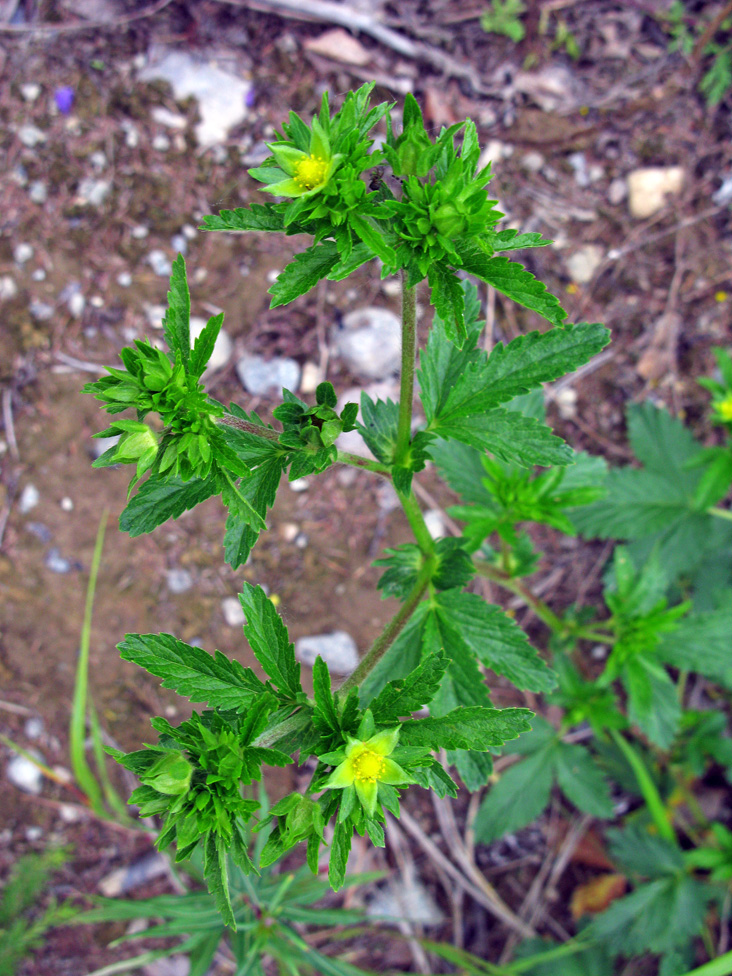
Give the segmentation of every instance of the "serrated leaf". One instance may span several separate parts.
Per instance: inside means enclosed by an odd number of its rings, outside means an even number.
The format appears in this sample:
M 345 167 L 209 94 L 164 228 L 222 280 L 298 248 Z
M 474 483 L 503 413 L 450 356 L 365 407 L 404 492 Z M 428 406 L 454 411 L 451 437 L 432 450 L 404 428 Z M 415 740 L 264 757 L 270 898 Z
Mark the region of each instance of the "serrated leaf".
M 556 677 L 529 642 L 523 630 L 498 607 L 486 603 L 479 595 L 453 590 L 448 590 L 435 595 L 433 599 L 433 612 L 446 623 L 455 628 L 469 649 L 476 658 L 497 673 L 503 675 L 519 688 L 539 692 L 548 691 L 556 685 Z
M 373 251 L 365 244 L 361 242 L 354 245 L 349 255 L 341 259 L 326 276 L 328 280 L 335 281 L 343 280 L 351 275 L 356 269 L 374 258 Z
M 437 691 L 448 664 L 448 658 L 442 654 L 430 654 L 420 665 L 405 678 L 400 678 L 390 681 L 382 691 L 372 700 L 370 707 L 376 721 L 383 724 L 412 714 L 431 702 Z
M 189 327 L 190 313 L 190 299 L 186 276 L 186 268 L 183 256 L 179 254 L 173 263 L 170 282 L 170 290 L 167 295 L 168 307 L 163 319 L 163 330 L 166 342 L 169 348 L 184 365 L 187 372 L 191 352 Z
M 546 746 L 507 769 L 492 787 L 479 808 L 474 824 L 476 839 L 483 843 L 488 843 L 499 838 L 508 832 L 523 828 L 539 816 L 548 805 L 554 775 L 553 764 L 554 742 Z
M 458 493 L 464 501 L 479 504 L 492 503 L 494 497 L 485 487 L 483 483 L 486 473 L 483 463 L 483 454 L 476 449 L 456 441 L 449 441 L 438 439 L 431 444 L 429 451 L 436 465 L 440 475 L 454 491 Z
M 521 265 L 502 256 L 490 257 L 479 246 L 472 244 L 463 244 L 456 247 L 460 256 L 462 269 L 493 286 L 498 291 L 520 304 L 534 311 L 555 325 L 560 325 L 567 315 L 556 297 L 547 291 L 546 287 Z
M 465 319 L 467 338 L 459 350 L 448 337 L 445 324 L 439 315 L 435 316 L 426 347 L 420 351 L 420 367 L 418 371 L 421 398 L 428 423 L 440 414 L 452 388 L 468 366 L 478 360 L 482 353 L 475 348 L 481 327 L 477 322 L 479 307 L 474 287 L 472 293 L 467 286 L 463 288 L 465 299 Z
M 224 312 L 210 318 L 204 328 L 195 341 L 190 360 L 189 373 L 198 378 L 202 375 L 211 356 L 224 319 Z
M 427 746 L 433 749 L 465 749 L 479 751 L 489 751 L 498 748 L 511 739 L 530 729 L 529 721 L 533 714 L 528 709 L 518 708 L 497 709 L 478 706 L 461 706 L 442 716 L 411 720 L 402 723 L 400 727 L 400 742 L 406 745 Z
M 516 463 L 525 467 L 536 465 L 546 466 L 570 464 L 573 456 L 571 448 L 560 438 L 554 435 L 549 427 L 513 411 L 497 408 L 484 414 L 453 418 L 444 415 L 431 423 L 430 431 L 442 438 L 454 439 L 480 450 L 486 450 L 502 460 Z
M 369 219 L 359 215 L 354 211 L 350 211 L 348 218 L 349 224 L 364 244 L 370 248 L 374 255 L 378 256 L 387 266 L 396 267 L 397 259 L 394 249 L 385 241 L 383 232 L 369 221 Z
M 337 732 L 341 729 L 331 690 L 331 680 L 327 665 L 322 657 L 318 656 L 313 666 L 313 693 L 316 711 L 321 719 L 325 727 Z
M 255 469 L 248 478 L 242 480 L 238 489 L 250 502 L 259 515 L 264 519 L 268 507 L 273 505 L 284 467 L 284 459 L 276 455 Z M 235 569 L 244 564 L 248 558 L 259 536 L 261 530 L 245 518 L 241 518 L 236 512 L 230 511 L 227 519 L 224 540 L 225 561 Z
M 205 840 L 203 864 L 205 882 L 225 925 L 229 926 L 236 932 L 236 924 L 232 908 L 228 884 L 228 874 L 226 852 L 223 838 L 209 830 Z
M 681 717 L 681 710 L 676 687 L 664 667 L 655 661 L 641 656 L 631 657 L 625 664 L 621 675 L 628 694 L 628 712 L 630 720 L 637 724 L 653 743 L 663 749 L 668 749 L 672 743 L 678 729 Z
M 151 532 L 169 519 L 177 519 L 180 515 L 221 490 L 218 479 L 213 475 L 205 479 L 192 479 L 186 482 L 177 477 L 163 479 L 152 475 L 139 489 L 129 502 L 121 514 L 119 522 L 120 530 L 134 537 Z
M 663 476 L 688 494 L 692 492 L 699 478 L 699 473 L 686 466 L 702 449 L 690 430 L 677 418 L 672 417 L 667 411 L 647 402 L 629 405 L 627 412 L 628 436 L 633 452 L 647 470 Z
M 308 291 L 329 274 L 339 261 L 337 246 L 334 241 L 327 241 L 297 254 L 279 275 L 269 290 L 272 297 L 270 309 L 287 304 Z
M 695 671 L 708 677 L 729 682 L 732 671 L 732 657 L 730 653 L 730 634 L 732 634 L 732 608 L 726 607 L 717 610 L 697 613 L 693 613 L 679 623 L 673 632 L 663 635 L 656 656 L 680 670 Z
M 384 463 L 390 464 L 393 460 L 397 437 L 399 406 L 390 399 L 373 401 L 365 391 L 361 393 L 361 412 L 363 423 L 358 423 L 356 427 L 376 459 Z
M 458 348 L 462 348 L 468 336 L 465 322 L 464 299 L 464 293 L 460 281 L 455 274 L 439 264 L 435 264 L 428 270 L 428 279 L 431 290 L 431 302 L 440 318 L 444 328 L 445 335 L 450 342 Z
M 598 766 L 589 752 L 581 746 L 575 744 L 559 743 L 555 756 L 555 771 L 559 786 L 567 798 L 580 810 L 597 818 L 608 819 L 614 816 L 613 806 L 607 784 Z
M 275 685 L 283 695 L 294 701 L 302 690 L 300 683 L 300 666 L 295 659 L 294 646 L 289 641 L 289 636 L 285 626 L 274 606 L 260 586 L 254 586 L 245 582 L 239 598 L 246 617 L 244 633 L 256 657 Z
M 217 215 L 207 215 L 203 217 L 203 223 L 200 229 L 208 231 L 227 231 L 234 232 L 257 231 L 285 231 L 283 215 L 275 211 L 272 204 L 264 205 L 254 204 L 248 208 L 238 208 L 231 210 L 223 210 Z
M 207 702 L 210 707 L 244 711 L 254 698 L 264 691 L 265 687 L 252 671 L 218 651 L 212 656 L 202 649 L 185 643 L 168 634 L 127 634 L 118 647 L 122 658 L 137 664 L 152 674 L 163 679 L 162 687 L 175 689 L 179 694 L 194 702 Z
M 496 232 L 490 232 L 487 236 L 488 242 L 494 251 L 502 251 L 545 246 L 553 243 L 551 240 L 542 238 L 541 234 L 536 232 L 531 232 L 520 234 L 516 229 L 507 229 Z
M 639 876 L 652 879 L 669 875 L 676 875 L 684 870 L 684 857 L 679 847 L 663 837 L 649 833 L 647 829 L 633 825 L 620 830 L 612 829 L 607 831 L 612 861 L 629 876 Z
M 423 641 L 423 633 L 428 607 L 426 603 L 420 603 L 404 628 L 382 658 L 358 688 L 361 707 L 366 708 L 373 699 L 392 679 L 405 677 L 420 663 Z
M 329 864 L 329 880 L 332 888 L 337 891 L 344 885 L 347 865 L 351 846 L 352 828 L 341 823 L 336 823 L 332 840 Z

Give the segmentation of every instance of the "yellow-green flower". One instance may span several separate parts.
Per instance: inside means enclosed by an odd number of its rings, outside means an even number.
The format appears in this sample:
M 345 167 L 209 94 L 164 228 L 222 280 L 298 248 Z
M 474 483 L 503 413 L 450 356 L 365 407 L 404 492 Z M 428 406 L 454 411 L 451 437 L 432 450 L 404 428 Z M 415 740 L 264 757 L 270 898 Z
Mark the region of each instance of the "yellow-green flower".
M 724 422 L 732 422 L 732 393 L 717 402 L 714 405 L 719 416 Z
M 307 197 L 323 189 L 328 183 L 343 157 L 341 154 L 332 154 L 328 138 L 318 120 L 314 119 L 312 124 L 309 151 L 305 152 L 297 148 L 290 142 L 284 141 L 268 144 L 277 163 L 277 167 L 266 166 L 248 171 L 257 179 L 263 179 L 268 185 L 261 187 L 262 191 L 285 197 Z
M 376 807 L 379 783 L 392 786 L 404 786 L 415 782 L 403 769 L 389 757 L 396 747 L 399 736 L 399 728 L 377 733 L 365 741 L 349 738 L 344 751 L 344 758 L 332 773 L 324 787 L 332 789 L 343 789 L 354 786 L 359 799 L 368 816 L 373 817 Z

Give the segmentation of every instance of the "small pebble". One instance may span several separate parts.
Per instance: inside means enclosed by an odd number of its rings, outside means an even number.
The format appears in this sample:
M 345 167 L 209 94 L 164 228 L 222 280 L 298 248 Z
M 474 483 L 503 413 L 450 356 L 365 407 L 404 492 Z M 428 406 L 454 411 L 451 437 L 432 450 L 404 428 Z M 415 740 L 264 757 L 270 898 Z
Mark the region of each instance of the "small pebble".
M 240 603 L 239 599 L 235 597 L 228 597 L 222 600 L 221 605 L 222 610 L 226 624 L 230 627 L 242 627 L 246 622 L 246 617 Z
M 38 826 L 28 826 L 25 830 L 25 835 L 27 840 L 32 843 L 40 840 L 43 835 L 43 829 Z
M 304 533 L 300 532 L 297 536 L 294 541 L 297 548 L 302 550 L 306 548 L 309 541 L 309 537 Z
M 296 493 L 301 493 L 306 491 L 309 489 L 310 483 L 309 479 L 302 477 L 289 482 L 289 486 L 292 491 Z
M 40 540 L 43 544 L 47 544 L 51 541 L 52 535 L 50 528 L 41 522 L 28 522 L 26 525 L 26 529 L 33 535 Z
M 10 177 L 13 182 L 22 187 L 26 186 L 28 181 L 28 176 L 27 171 L 22 164 L 18 164 L 11 170 Z
M 608 200 L 612 206 L 616 206 L 623 202 L 627 196 L 628 190 L 627 183 L 624 178 L 618 177 L 612 180 L 608 188 Z
M 84 296 L 81 292 L 76 292 L 69 297 L 67 304 L 70 314 L 75 318 L 80 318 L 83 314 L 86 304 L 86 300 Z
M 38 505 L 40 498 L 40 494 L 37 488 L 31 483 L 27 483 L 23 489 L 19 501 L 19 509 L 21 514 L 25 515 Z
M 7 779 L 14 785 L 25 792 L 35 795 L 39 795 L 42 789 L 43 775 L 40 769 L 32 762 L 24 756 L 15 754 L 8 764 L 6 770 Z
M 48 551 L 44 559 L 44 563 L 49 570 L 58 574 L 66 574 L 72 569 L 71 564 L 69 560 L 61 556 L 59 549 L 55 547 Z
M 358 664 L 358 653 L 356 644 L 353 638 L 346 631 L 336 631 L 329 634 L 324 634 L 301 638 L 296 641 L 295 648 L 296 657 L 303 663 L 309 666 L 313 665 L 318 656 L 322 657 L 331 672 L 336 674 L 345 675 L 351 673 Z
M 13 256 L 16 263 L 21 265 L 24 264 L 32 258 L 34 253 L 33 247 L 27 243 L 19 243 L 15 248 L 13 252 Z
M 85 178 L 79 184 L 76 197 L 77 203 L 96 207 L 101 206 L 108 196 L 112 188 L 112 182 L 105 180 L 99 180 L 91 178 Z
M 128 272 L 122 272 L 117 276 L 116 280 L 119 285 L 126 288 L 131 286 L 132 282 L 132 275 Z
M 381 289 L 386 296 L 394 298 L 397 297 L 401 294 L 401 282 L 396 277 L 391 277 L 384 280 L 381 285 Z
M 66 496 L 61 499 L 60 504 L 61 509 L 66 512 L 70 512 L 74 509 L 74 505 L 73 500 L 68 496 Z
M 45 280 L 47 276 L 45 269 L 41 268 L 36 268 L 32 273 L 31 277 L 34 282 L 40 282 Z
M 520 164 L 523 169 L 534 174 L 539 173 L 545 165 L 545 158 L 539 151 L 531 151 L 524 154 L 520 161 Z
M 119 868 L 113 871 L 99 882 L 98 887 L 103 896 L 110 898 L 117 897 L 153 879 L 166 874 L 169 870 L 167 859 L 161 853 L 156 852 L 146 855 L 131 865 Z
M 586 188 L 591 182 L 586 158 L 583 152 L 576 152 L 568 155 L 568 162 L 574 172 L 575 183 L 581 188 Z
M 182 234 L 175 234 L 171 239 L 171 248 L 176 252 L 186 255 L 188 248 L 188 239 Z
M 282 538 L 286 542 L 293 542 L 300 532 L 299 526 L 295 523 L 291 522 L 284 522 L 279 527 L 279 532 Z
M 168 136 L 161 133 L 154 137 L 151 144 L 153 149 L 157 151 L 164 152 L 168 151 L 170 148 L 170 140 Z
M 146 260 L 155 274 L 161 277 L 169 277 L 172 270 L 172 264 L 166 253 L 159 249 L 153 249 L 147 256 Z
M 439 509 L 431 509 L 425 512 L 424 517 L 425 523 L 432 538 L 437 539 L 444 538 L 447 534 L 442 513 Z
M 70 804 L 61 804 L 59 807 L 59 815 L 64 823 L 71 824 L 78 822 L 81 816 L 80 812 L 77 808 Z
M 325 378 L 323 372 L 317 364 L 311 362 L 307 362 L 303 365 L 300 383 L 300 392 L 303 394 L 310 394 L 315 392 L 318 386 Z
M 257 355 L 243 355 L 236 364 L 236 371 L 240 381 L 249 394 L 257 396 L 280 395 L 283 387 L 295 393 L 299 387 L 301 372 L 300 364 L 291 358 L 283 357 L 275 357 L 269 360 Z
M 20 85 L 20 92 L 24 100 L 31 103 L 37 100 L 41 93 L 41 86 L 37 83 L 32 82 L 30 83 L 25 83 Z
M 13 278 L 8 275 L 0 276 L 0 301 L 13 299 L 18 293 L 18 288 Z
M 206 368 L 208 373 L 220 369 L 228 363 L 233 353 L 233 343 L 227 332 L 222 327 L 219 332 Z M 193 348 L 195 341 L 206 326 L 206 320 L 192 315 L 190 321 L 190 333 L 191 347 Z
M 54 314 L 54 308 L 50 304 L 40 301 L 34 300 L 29 303 L 29 310 L 31 317 L 38 321 L 46 321 L 52 318 Z
M 47 201 L 48 195 L 48 191 L 46 183 L 41 180 L 36 180 L 30 185 L 29 192 L 29 197 L 32 202 L 41 205 Z
M 266 278 L 269 283 L 274 283 L 280 274 L 282 272 L 278 269 L 272 269 L 267 272 Z
M 102 456 L 105 452 L 118 443 L 121 435 L 113 435 L 113 436 L 102 438 L 92 438 L 90 446 L 90 454 L 95 460 Z
M 166 575 L 168 588 L 174 594 L 181 594 L 188 591 L 193 586 L 193 580 L 189 571 L 181 568 L 175 568 L 167 571 Z
M 189 224 L 185 224 L 181 229 L 182 234 L 188 239 L 191 240 L 197 237 L 198 233 L 195 227 Z
M 22 144 L 28 148 L 33 148 L 46 141 L 46 136 L 44 132 L 34 125 L 23 125 L 18 131 L 18 137 Z
M 129 148 L 135 148 L 139 145 L 140 137 L 139 132 L 135 125 L 128 120 L 122 121 L 122 126 L 125 132 L 125 145 Z
M 95 295 L 90 297 L 89 302 L 91 306 L 98 309 L 103 307 L 105 303 L 104 298 L 100 295 Z
M 144 309 L 148 324 L 151 328 L 160 329 L 162 328 L 162 322 L 167 310 L 165 305 L 146 305 Z
M 187 126 L 187 121 L 186 117 L 178 113 L 169 110 L 162 106 L 155 106 L 151 112 L 152 119 L 157 123 L 173 129 L 183 129 Z
M 146 238 L 149 234 L 149 229 L 144 225 L 137 225 L 131 229 L 131 236 L 135 239 L 142 239 Z
M 399 371 L 401 360 L 401 324 L 399 319 L 390 309 L 372 306 L 353 310 L 343 317 L 342 328 L 334 329 L 331 336 L 335 351 L 353 373 L 370 379 L 381 380 Z
M 27 719 L 24 725 L 24 732 L 27 737 L 31 739 L 38 739 L 43 733 L 45 728 L 43 720 L 39 717 L 32 717 Z
M 107 166 L 108 162 L 107 158 L 104 152 L 100 150 L 96 150 L 90 154 L 88 158 L 91 165 L 97 172 L 100 172 Z

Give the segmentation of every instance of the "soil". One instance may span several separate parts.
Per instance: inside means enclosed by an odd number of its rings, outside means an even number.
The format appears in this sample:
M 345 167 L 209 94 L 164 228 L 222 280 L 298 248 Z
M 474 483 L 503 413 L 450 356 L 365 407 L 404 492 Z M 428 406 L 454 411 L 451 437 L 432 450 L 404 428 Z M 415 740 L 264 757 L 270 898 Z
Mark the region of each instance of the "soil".
M 20 2 L 13 31 L 0 24 L 0 273 L 16 283 L 15 295 L 0 294 L 0 380 L 4 388 L 0 508 L 0 732 L 25 747 L 39 750 L 50 767 L 69 767 L 68 726 L 89 565 L 100 517 L 109 521 L 94 605 L 89 689 L 108 736 L 128 750 L 150 737 L 149 715 L 183 716 L 185 704 L 135 667 L 121 661 L 115 647 L 125 632 L 165 631 L 225 652 L 258 670 L 238 628 L 226 626 L 220 601 L 237 593 L 243 577 L 276 593 L 292 638 L 345 628 L 364 652 L 396 606 L 378 597 L 373 560 L 380 548 L 408 540 L 400 515 L 379 513 L 376 475 L 330 470 L 301 493 L 282 489 L 265 534 L 246 567 L 234 573 L 222 560 L 223 510 L 215 499 L 143 538 L 131 539 L 115 529 L 126 495 L 128 471 L 90 468 L 92 434 L 106 425 L 97 403 L 79 392 L 96 367 L 114 364 L 120 347 L 151 331 L 145 306 L 164 303 L 167 282 L 145 260 L 156 247 L 172 258 L 171 237 L 207 214 L 253 201 L 256 187 L 241 159 L 271 136 L 290 108 L 312 115 L 323 90 L 340 93 L 376 77 L 375 99 L 397 99 L 408 84 L 435 129 L 470 115 L 478 124 L 482 145 L 497 139 L 507 148 L 495 162 L 491 190 L 515 224 L 559 243 L 519 257 L 565 303 L 571 321 L 603 321 L 614 331 L 610 355 L 575 381 L 576 411 L 549 406 L 550 422 L 574 445 L 625 464 L 624 407 L 648 397 L 683 416 L 712 444 L 716 436 L 702 420 L 708 397 L 695 380 L 713 371 L 712 347 L 731 340 L 730 210 L 711 198 L 731 169 L 730 100 L 710 109 L 697 91 L 700 63 L 671 51 L 652 2 L 549 4 L 547 34 L 539 34 L 540 3 L 531 3 L 522 43 L 481 31 L 476 0 L 360 4 L 366 11 L 378 10 L 394 30 L 443 52 L 473 71 L 481 89 L 426 60 L 410 60 L 363 34 L 358 39 L 371 59 L 367 68 L 337 62 L 305 47 L 333 25 L 289 19 L 259 10 L 257 3 L 175 0 L 148 17 L 142 0 L 39 4 Z M 249 397 L 240 387 L 233 365 L 244 350 L 318 363 L 340 314 L 351 306 L 394 303 L 369 272 L 319 290 L 285 310 L 268 311 L 266 287 L 296 248 L 287 238 L 199 233 L 187 242 L 193 313 L 205 317 L 223 308 L 236 355 L 214 379 L 213 395 L 267 415 L 274 402 Z M 0 778 L 0 877 L 22 854 L 59 840 L 74 847 L 69 865 L 55 876 L 55 893 L 82 902 L 108 873 L 149 851 L 149 840 L 91 817 L 71 789 L 47 779 L 39 797 L 18 790 Z M 254 84 L 255 104 L 221 150 L 200 150 L 193 135 L 196 101 L 177 103 L 167 85 L 134 81 L 139 65 L 154 44 L 232 60 Z M 565 543 L 546 530 L 540 539 L 547 556 L 537 577 L 549 581 L 544 596 L 560 608 L 572 601 L 581 582 L 591 602 L 604 547 Z M 87 973 L 130 953 L 106 947 L 105 932 L 88 928 L 54 932 L 22 975 Z M 656 215 L 635 219 L 610 187 L 638 167 L 683 165 L 684 187 Z M 494 879 L 503 897 L 515 907 L 529 885 L 549 832 L 547 825 L 516 854 L 529 862 Z M 487 936 L 484 912 L 472 906 L 465 917 L 465 947 L 495 960 L 505 935 L 496 925 Z M 488 306 L 494 341 L 540 325 L 535 316 L 499 299 Z M 599 246 L 603 258 L 588 281 L 578 284 L 570 279 L 566 258 L 588 243 Z M 98 207 L 80 203 L 79 184 L 86 179 L 110 180 L 110 192 Z M 152 120 L 155 106 L 186 116 L 187 128 L 171 133 Z M 59 297 L 69 282 L 78 282 L 87 304 L 78 318 Z M 579 45 L 578 60 L 551 44 L 560 19 Z M 169 591 L 166 571 L 188 569 L 194 585 L 182 595 Z M 327 374 L 339 391 L 361 383 L 331 358 Z M 56 110 L 53 93 L 64 85 L 76 93 L 71 115 Z M 379 960 L 380 967 L 414 965 L 402 944 Z M 410 807 L 429 831 L 434 827 L 430 803 L 410 796 Z M 571 155 L 580 152 L 595 178 L 578 187 Z M 42 130 L 46 141 L 28 148 L 17 133 L 30 123 Z M 23 514 L 19 499 L 29 483 L 38 490 L 39 505 Z M 90 30 L 83 19 L 111 10 L 117 21 Z M 498 704 L 536 704 L 499 685 Z M 285 772 L 267 784 L 274 799 L 292 786 Z M 29 192 L 34 181 L 44 181 L 49 199 L 35 204 Z M 21 265 L 14 257 L 19 242 L 32 244 L 33 257 Z M 421 482 L 443 502 L 450 500 L 428 473 Z M 44 732 L 29 740 L 25 721 L 42 718 Z M 55 573 L 47 564 L 54 548 L 69 570 Z M 308 538 L 302 549 L 284 528 L 291 522 Z M 30 314 L 31 301 L 52 306 L 48 319 Z M 546 634 L 523 615 L 540 648 Z M 171 141 L 167 152 L 152 147 L 163 131 Z M 140 132 L 136 146 L 125 140 L 130 123 Z M 134 894 L 165 890 L 157 880 Z M 526 82 L 551 76 L 553 89 Z M 40 85 L 38 98 L 28 100 L 26 85 Z M 556 911 L 562 925 L 573 927 L 566 909 Z M 40 17 L 55 29 L 34 33 Z M 117 282 L 122 272 L 132 275 L 132 288 Z M 131 232 L 140 224 L 150 231 L 143 240 Z M 358 950 L 353 962 L 376 965 Z M 448 923 L 432 935 L 450 939 Z M 689 16 L 709 5 L 688 3 Z M 363 863 L 386 866 L 382 854 Z

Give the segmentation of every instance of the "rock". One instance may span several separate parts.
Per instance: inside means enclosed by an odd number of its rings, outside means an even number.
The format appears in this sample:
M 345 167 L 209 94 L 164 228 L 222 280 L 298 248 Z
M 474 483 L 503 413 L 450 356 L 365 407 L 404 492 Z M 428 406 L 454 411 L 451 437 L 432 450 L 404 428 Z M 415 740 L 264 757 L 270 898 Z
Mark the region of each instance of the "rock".
M 584 246 L 567 258 L 566 265 L 571 278 L 576 284 L 586 284 L 591 281 L 597 269 L 602 263 L 604 256 L 602 248 L 592 243 Z
M 246 622 L 246 618 L 240 602 L 237 597 L 226 597 L 221 602 L 221 606 L 226 624 L 230 627 L 242 627 Z
M 392 922 L 396 919 L 404 919 L 412 923 L 424 926 L 436 926 L 444 923 L 444 915 L 430 893 L 420 881 L 412 876 L 413 872 L 409 871 L 402 877 L 393 878 L 383 887 L 378 890 L 367 906 L 367 914 L 372 917 L 385 918 Z
M 67 512 L 71 512 L 74 508 L 74 504 L 72 499 L 68 496 L 64 496 L 59 503 L 62 511 Z
M 28 739 L 38 739 L 44 732 L 45 728 L 43 720 L 39 717 L 32 717 L 27 719 L 24 725 L 24 733 Z
M 111 191 L 112 187 L 111 181 L 91 178 L 85 178 L 78 185 L 76 199 L 77 204 L 97 207 L 102 205 Z
M 181 50 L 169 50 L 153 61 L 138 74 L 141 81 L 163 80 L 170 83 L 176 99 L 184 100 L 192 95 L 198 100 L 201 122 L 196 125 L 195 131 L 198 144 L 207 148 L 226 141 L 230 129 L 242 122 L 248 114 L 246 99 L 252 87 L 251 83 L 211 63 L 195 59 L 191 54 Z
M 608 188 L 608 200 L 611 205 L 616 206 L 620 204 L 627 196 L 628 190 L 627 182 L 622 178 L 619 177 L 612 180 Z
M 233 343 L 227 332 L 222 328 L 219 332 L 210 358 L 206 368 L 207 373 L 224 367 L 230 360 L 233 350 Z M 203 330 L 206 324 L 206 320 L 195 316 L 190 318 L 190 331 L 191 347 L 193 347 L 195 341 Z
M 299 526 L 295 523 L 291 522 L 284 522 L 279 527 L 279 533 L 282 539 L 286 542 L 293 542 L 299 534 L 300 532 Z
M 174 568 L 166 572 L 167 585 L 171 593 L 176 594 L 181 594 L 188 591 L 193 586 L 193 580 L 189 571 L 182 568 Z
M 105 153 L 100 150 L 96 150 L 89 155 L 88 160 L 92 167 L 98 172 L 100 172 L 106 168 L 108 161 Z
M 39 795 L 42 789 L 43 775 L 39 767 L 23 755 L 15 755 L 9 762 L 6 768 L 7 779 L 14 785 L 25 792 L 35 795 Z M 37 756 L 41 762 L 43 757 Z
M 575 152 L 568 156 L 567 161 L 573 170 L 576 184 L 581 188 L 585 188 L 591 184 L 587 161 L 583 152 Z
M 19 510 L 21 514 L 25 515 L 38 505 L 40 498 L 39 490 L 31 483 L 27 483 L 23 489 L 19 501 Z
M 182 234 L 174 234 L 171 239 L 171 248 L 176 252 L 185 256 L 188 249 L 188 240 L 186 236 Z
M 331 59 L 355 66 L 364 67 L 371 61 L 371 53 L 351 34 L 342 28 L 337 28 L 323 32 L 318 37 L 307 39 L 304 44 L 305 49 Z
M 47 201 L 48 195 L 48 189 L 46 183 L 40 179 L 32 182 L 29 189 L 29 197 L 32 202 L 41 205 Z
M 387 309 L 378 307 L 367 307 L 350 312 L 343 317 L 343 328 L 334 330 L 332 338 L 335 351 L 353 373 L 371 379 L 382 380 L 399 371 L 401 362 L 401 322 L 394 313 Z
M 378 486 L 376 493 L 378 507 L 380 512 L 387 514 L 395 510 L 400 507 L 400 503 L 398 495 L 391 482 L 384 482 Z
M 11 300 L 18 294 L 18 288 L 13 278 L 8 275 L 0 276 L 0 301 Z
M 436 540 L 443 538 L 448 535 L 442 512 L 438 509 L 429 509 L 424 514 L 424 520 L 431 537 Z
M 293 480 L 288 483 L 291 490 L 296 493 L 302 493 L 308 490 L 310 486 L 310 480 L 304 477 L 301 477 Z
M 575 80 L 572 72 L 567 67 L 556 65 L 549 65 L 537 71 L 518 71 L 513 79 L 513 86 L 515 90 L 529 96 L 545 113 L 552 113 L 563 110 L 575 101 Z M 504 98 L 508 98 L 508 93 L 504 91 Z
M 170 148 L 171 143 L 167 135 L 161 133 L 154 137 L 151 144 L 154 150 L 162 152 L 167 152 Z
M 257 396 L 280 395 L 283 387 L 295 393 L 299 386 L 301 371 L 299 364 L 293 359 L 282 357 L 276 357 L 267 361 L 262 356 L 245 354 L 236 364 L 236 372 L 244 388 L 251 394 Z
M 529 151 L 521 159 L 520 164 L 523 169 L 531 173 L 538 174 L 545 165 L 545 158 L 539 151 Z
M 44 132 L 37 127 L 29 124 L 20 127 L 18 131 L 18 137 L 22 144 L 28 148 L 33 148 L 46 141 L 46 136 Z
M 301 638 L 295 642 L 295 649 L 296 657 L 303 663 L 309 666 L 313 665 L 318 656 L 322 657 L 331 672 L 335 674 L 344 675 L 350 674 L 355 668 L 359 661 L 357 647 L 352 637 L 344 631 L 336 631 L 329 634 L 324 634 Z
M 54 308 L 50 304 L 40 301 L 34 300 L 29 303 L 29 310 L 31 317 L 37 321 L 48 321 L 54 316 Z
M 720 206 L 726 205 L 732 201 L 732 174 L 728 174 L 723 180 L 722 184 L 715 192 L 712 197 L 713 202 Z
M 32 843 L 36 842 L 42 838 L 43 834 L 43 829 L 38 826 L 28 826 L 25 830 L 25 835 L 27 840 Z
M 169 277 L 172 271 L 172 264 L 166 253 L 159 249 L 154 249 L 146 256 L 146 261 L 150 266 L 155 274 L 161 277 Z
M 639 219 L 647 218 L 660 210 L 665 205 L 668 196 L 677 195 L 682 189 L 685 173 L 680 165 L 670 167 L 652 167 L 635 170 L 628 175 L 627 182 L 629 197 L 629 211 L 632 216 Z
M 45 566 L 52 572 L 59 574 L 66 574 L 71 570 L 72 566 L 71 562 L 60 554 L 60 550 L 55 547 L 49 550 L 44 559 Z
M 300 392 L 303 394 L 310 394 L 315 393 L 317 387 L 325 378 L 323 372 L 317 364 L 310 362 L 306 362 L 303 367 L 300 383 Z
M 130 148 L 135 148 L 139 145 L 140 137 L 139 131 L 131 120 L 122 120 L 121 125 L 122 128 L 125 133 L 125 145 Z
M 84 296 L 80 291 L 75 291 L 69 298 L 67 304 L 70 314 L 75 318 L 80 318 L 83 314 L 86 304 L 86 300 Z
M 50 528 L 43 523 L 34 521 L 32 522 L 28 522 L 25 527 L 29 532 L 41 541 L 44 545 L 49 543 L 51 541 L 52 535 Z
M 116 869 L 99 882 L 98 888 L 102 895 L 109 898 L 118 897 L 143 884 L 168 872 L 168 866 L 166 858 L 158 852 L 154 852 L 145 856 L 131 865 Z
M 137 225 L 130 230 L 131 235 L 134 239 L 141 240 L 145 238 L 149 235 L 149 229 L 144 225 Z
M 90 454 L 95 460 L 102 456 L 106 451 L 115 446 L 119 442 L 121 435 L 113 435 L 113 436 L 101 438 L 96 438 L 92 439 L 90 447 Z
M 17 264 L 22 265 L 28 262 L 33 257 L 34 251 L 33 247 L 27 243 L 20 243 L 14 248 L 13 255 L 14 259 Z
M 45 269 L 41 268 L 37 268 L 32 272 L 31 277 L 33 281 L 38 282 L 45 280 L 47 276 Z
M 41 86 L 37 83 L 32 82 L 28 83 L 20 84 L 20 91 L 21 95 L 25 101 L 31 103 L 37 100 L 41 93 Z
M 159 958 L 154 960 L 142 969 L 143 976 L 188 976 L 190 969 L 190 959 L 185 955 L 178 954 Z
M 186 117 L 178 113 L 169 110 L 162 106 L 155 106 L 151 112 L 152 119 L 157 123 L 171 129 L 178 130 L 186 129 L 187 121 Z
M 156 304 L 146 304 L 144 307 L 145 316 L 148 324 L 151 328 L 160 329 L 162 328 L 162 322 L 167 310 L 167 306 Z
M 131 286 L 132 282 L 132 275 L 128 272 L 122 272 L 117 275 L 116 282 L 122 287 L 126 288 Z
M 574 418 L 577 413 L 577 393 L 574 388 L 567 386 L 558 390 L 554 397 L 560 416 L 565 420 Z
M 198 235 L 198 232 L 195 227 L 189 224 L 185 224 L 181 229 L 181 232 L 186 239 L 191 240 L 195 239 Z

